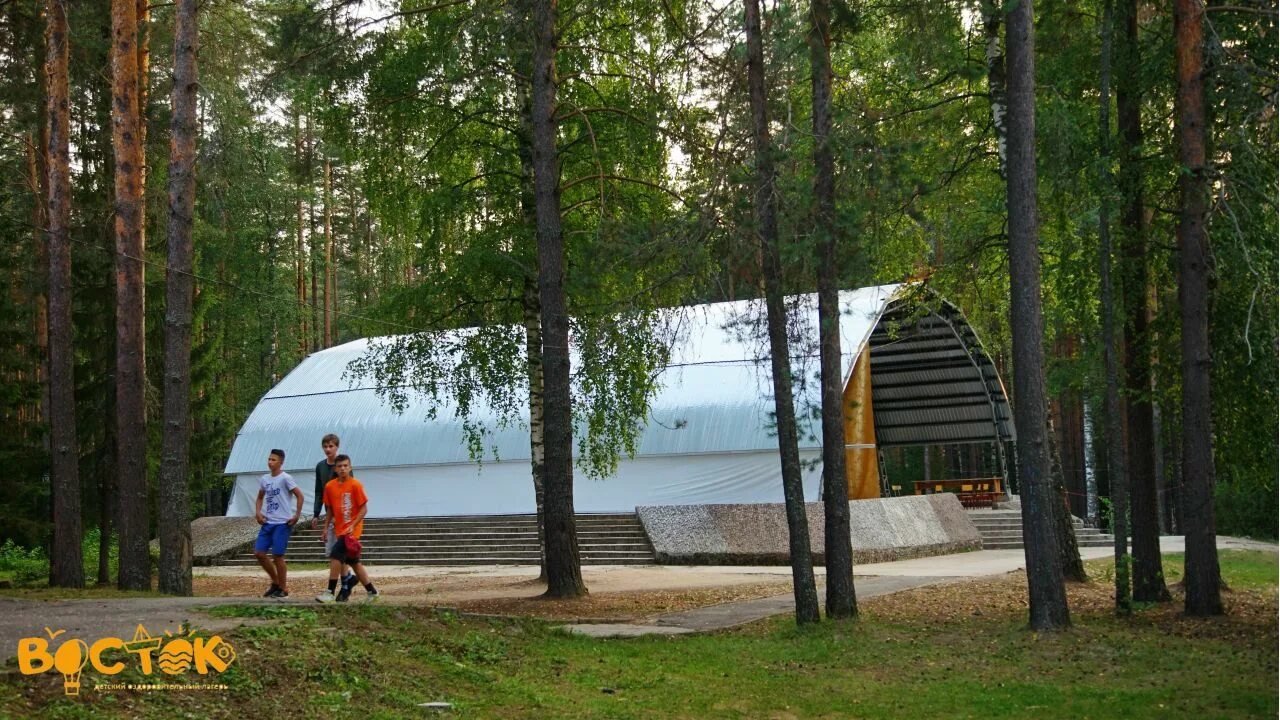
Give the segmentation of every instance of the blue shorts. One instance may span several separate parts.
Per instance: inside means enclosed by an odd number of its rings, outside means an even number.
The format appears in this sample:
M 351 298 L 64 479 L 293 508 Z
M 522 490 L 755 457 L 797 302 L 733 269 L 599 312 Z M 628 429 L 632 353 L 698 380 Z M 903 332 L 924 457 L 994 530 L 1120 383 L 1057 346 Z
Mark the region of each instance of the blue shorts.
M 285 555 L 288 543 L 291 536 L 292 528 L 286 523 L 268 523 L 261 526 L 255 545 L 255 552 L 269 552 L 274 556 L 281 557 Z

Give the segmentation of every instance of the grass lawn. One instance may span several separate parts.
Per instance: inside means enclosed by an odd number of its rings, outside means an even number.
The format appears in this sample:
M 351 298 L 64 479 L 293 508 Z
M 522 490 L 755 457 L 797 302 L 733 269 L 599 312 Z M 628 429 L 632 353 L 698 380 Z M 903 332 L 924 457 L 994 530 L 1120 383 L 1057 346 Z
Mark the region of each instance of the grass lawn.
M 437 700 L 455 704 L 449 717 L 610 718 L 689 717 L 774 718 L 849 717 L 1273 718 L 1277 716 L 1277 561 L 1275 553 L 1223 552 L 1228 617 L 1197 621 L 1180 616 L 1180 606 L 1149 607 L 1126 619 L 1112 615 L 1107 562 L 1090 563 L 1094 583 L 1070 588 L 1075 628 L 1062 634 L 1038 635 L 1025 631 L 1025 575 L 1018 573 L 984 581 L 929 587 L 863 602 L 861 622 L 797 629 L 788 616 L 713 635 L 601 640 L 570 636 L 536 620 L 479 620 L 424 608 L 387 606 L 231 607 L 216 612 L 253 617 L 260 623 L 224 635 L 238 653 L 234 666 L 220 677 L 228 692 L 95 692 L 87 672 L 85 695 L 66 699 L 58 676 L 25 677 L 11 671 L 0 684 L 0 716 L 26 717 L 365 718 L 435 717 L 416 705 Z M 1175 582 L 1182 561 L 1166 556 L 1166 573 Z M 146 681 L 132 669 L 113 681 Z M 190 673 L 178 682 L 213 682 Z
M 98 586 L 91 583 L 84 588 L 77 589 L 54 587 L 43 584 L 4 588 L 0 588 L 0 598 L 6 598 L 22 600 L 67 600 L 90 599 L 117 599 L 158 597 L 169 597 L 155 590 L 147 591 L 121 591 L 114 585 Z

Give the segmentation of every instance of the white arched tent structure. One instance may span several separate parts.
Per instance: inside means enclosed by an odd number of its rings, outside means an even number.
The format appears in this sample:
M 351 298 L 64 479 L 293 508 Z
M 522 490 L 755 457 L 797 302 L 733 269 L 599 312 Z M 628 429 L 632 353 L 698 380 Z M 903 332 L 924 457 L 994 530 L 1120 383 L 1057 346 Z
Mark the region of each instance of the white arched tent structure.
M 483 463 L 470 458 L 460 421 L 449 408 L 437 406 L 436 419 L 427 420 L 430 398 L 411 394 L 403 414 L 384 404 L 375 387 L 348 384 L 347 365 L 363 356 L 374 340 L 359 340 L 312 354 L 262 398 L 236 437 L 225 471 L 236 480 L 227 515 L 250 516 L 269 449 L 285 449 L 287 467 L 298 479 L 312 508 L 313 466 L 320 459 L 319 438 L 330 432 L 338 434 L 370 496 L 370 517 L 531 513 L 535 510 L 527 426 L 490 427 Z M 783 501 L 776 436 L 771 432 L 773 407 L 767 345 L 762 339 L 763 309 L 761 301 L 738 301 L 682 308 L 682 332 L 659 384 L 633 458 L 623 458 L 614 476 L 596 481 L 578 473 L 574 490 L 577 512 L 632 512 L 637 506 L 730 503 L 775 503 Z M 846 434 L 852 498 L 878 496 L 876 446 L 1005 441 L 1013 439 L 1011 413 L 995 368 L 957 309 L 916 286 L 888 285 L 841 292 L 842 366 L 850 408 Z M 799 386 L 796 398 L 806 501 L 820 499 L 820 430 L 817 415 L 803 410 L 819 407 L 818 383 L 811 379 Z M 793 373 L 813 378 L 817 370 L 817 300 L 810 295 L 791 298 L 796 320 L 791 333 L 807 339 L 793 347 Z M 481 407 L 471 420 L 486 420 Z

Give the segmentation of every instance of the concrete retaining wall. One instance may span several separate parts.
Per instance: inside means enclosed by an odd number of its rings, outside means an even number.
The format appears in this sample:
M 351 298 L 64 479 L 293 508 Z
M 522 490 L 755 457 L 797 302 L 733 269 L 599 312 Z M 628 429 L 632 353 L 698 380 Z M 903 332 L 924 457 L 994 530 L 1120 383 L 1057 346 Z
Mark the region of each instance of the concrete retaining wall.
M 192 549 L 194 565 L 210 565 L 220 558 L 243 550 L 245 546 L 255 541 L 260 527 L 254 517 L 241 517 L 210 516 L 197 518 L 192 521 Z
M 660 564 L 789 564 L 790 553 L 785 512 L 783 504 L 730 504 L 718 505 L 639 506 L 636 510 Z M 855 563 L 879 562 L 982 549 L 980 534 L 953 494 L 929 495 L 850 501 L 851 541 Z M 806 508 L 809 525 L 810 546 L 816 563 L 824 563 L 824 511 L 821 503 L 807 503 Z

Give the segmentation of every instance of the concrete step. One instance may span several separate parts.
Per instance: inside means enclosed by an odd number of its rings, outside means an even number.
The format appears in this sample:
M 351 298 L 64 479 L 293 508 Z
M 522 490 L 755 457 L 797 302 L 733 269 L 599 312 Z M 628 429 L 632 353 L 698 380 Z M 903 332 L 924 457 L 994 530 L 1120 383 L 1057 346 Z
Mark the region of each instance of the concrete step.
M 371 561 L 371 566 L 386 565 L 413 565 L 436 566 L 471 565 L 538 565 L 538 557 L 504 557 L 496 556 L 465 560 L 454 557 L 447 559 L 431 556 L 427 556 L 414 560 L 395 560 Z M 653 555 L 629 557 L 584 557 L 581 565 L 653 565 Z M 223 561 L 223 565 L 238 566 L 257 566 L 257 560 L 245 560 L 237 558 Z M 293 560 L 299 562 L 309 562 L 306 560 Z
M 395 518 L 366 519 L 361 540 L 365 548 L 365 560 L 374 564 L 462 565 L 489 564 L 538 564 L 539 556 L 536 516 L 522 515 Z M 650 564 L 654 562 L 652 548 L 635 514 L 611 514 L 576 515 L 580 551 L 584 564 Z M 299 531 L 290 542 L 289 559 L 294 562 L 324 562 L 326 558 L 320 531 L 308 528 Z M 220 563 L 231 565 L 257 565 L 250 545 Z
M 456 549 L 425 551 L 413 548 L 380 549 L 366 554 L 366 558 L 371 562 L 385 562 L 399 558 L 417 558 L 421 557 L 442 558 L 519 557 L 532 558 L 535 563 L 538 559 L 538 551 L 536 547 L 516 546 L 479 550 Z M 644 550 L 631 548 L 597 548 L 589 550 L 582 548 L 582 554 L 593 557 L 640 556 L 645 555 Z M 320 553 L 308 554 L 290 554 L 288 559 L 296 561 L 325 561 Z M 237 556 L 237 559 L 255 559 L 249 554 Z
M 423 551 L 442 550 L 453 548 L 491 549 L 497 547 L 519 547 L 538 548 L 538 543 L 534 540 L 512 542 L 507 540 L 475 541 L 464 543 L 454 543 L 406 539 L 393 541 L 361 541 L 366 550 L 381 550 L 391 548 L 415 548 Z M 645 549 L 649 547 L 644 538 L 635 538 L 605 542 L 580 540 L 579 546 L 585 548 L 600 548 L 623 547 Z M 323 553 L 327 547 L 318 541 L 309 543 L 289 543 L 289 555 L 310 552 Z
M 490 523 L 399 523 L 391 524 L 368 521 L 364 524 L 365 531 L 396 532 L 414 531 L 463 532 L 497 529 L 512 531 L 536 531 L 536 522 Z M 608 521 L 609 522 L 575 523 L 578 530 L 599 530 L 641 528 L 638 522 L 631 523 Z M 301 532 L 313 531 L 308 524 Z M 319 528 L 313 530 L 318 532 Z
M 393 518 L 371 518 L 365 521 L 367 525 L 385 526 L 408 525 L 438 525 L 461 526 L 465 525 L 506 526 L 521 524 L 536 525 L 536 516 L 530 515 L 497 516 L 417 517 Z M 610 514 L 606 515 L 577 515 L 575 519 L 578 524 L 621 523 L 634 523 L 638 521 L 634 515 Z
M 486 533 L 441 533 L 367 532 L 361 535 L 361 539 L 378 539 L 378 541 L 394 541 L 394 539 L 430 539 L 430 541 L 451 542 L 486 541 L 486 539 L 509 539 L 509 541 L 523 541 L 538 542 L 538 533 L 535 529 L 528 532 L 499 532 L 495 531 Z M 581 530 L 576 536 L 583 539 L 599 539 L 606 542 L 615 539 L 645 538 L 644 530 Z M 289 544 L 307 542 L 320 542 L 323 537 L 320 533 L 312 532 L 296 533 L 289 540 Z
M 426 552 L 411 550 L 382 550 L 366 553 L 365 561 L 375 564 L 419 564 L 427 561 L 437 564 L 505 564 L 512 561 L 521 564 L 537 564 L 540 557 L 536 548 L 517 547 L 483 552 L 468 551 Z M 652 564 L 654 558 L 649 550 L 607 549 L 581 550 L 584 562 L 597 564 L 613 562 L 619 560 L 631 560 Z M 319 553 L 289 554 L 290 562 L 326 562 L 326 558 Z M 246 554 L 229 559 L 225 564 L 236 565 L 258 565 L 255 557 Z
M 975 526 L 984 527 L 1011 526 L 1020 526 L 1022 523 L 1021 519 L 1003 518 L 994 519 L 984 518 L 971 518 L 970 518 Z M 1073 524 L 1078 527 L 1084 527 L 1084 522 L 1078 518 L 1073 518 Z
M 981 535 L 984 549 L 1018 549 L 1023 547 L 1023 537 L 1021 513 L 1017 511 L 997 510 L 974 510 L 969 512 L 969 516 Z M 1113 543 L 1111 536 L 1104 535 L 1096 528 L 1086 527 L 1081 519 L 1073 517 L 1073 527 L 1078 547 L 1096 547 L 1107 546 Z

